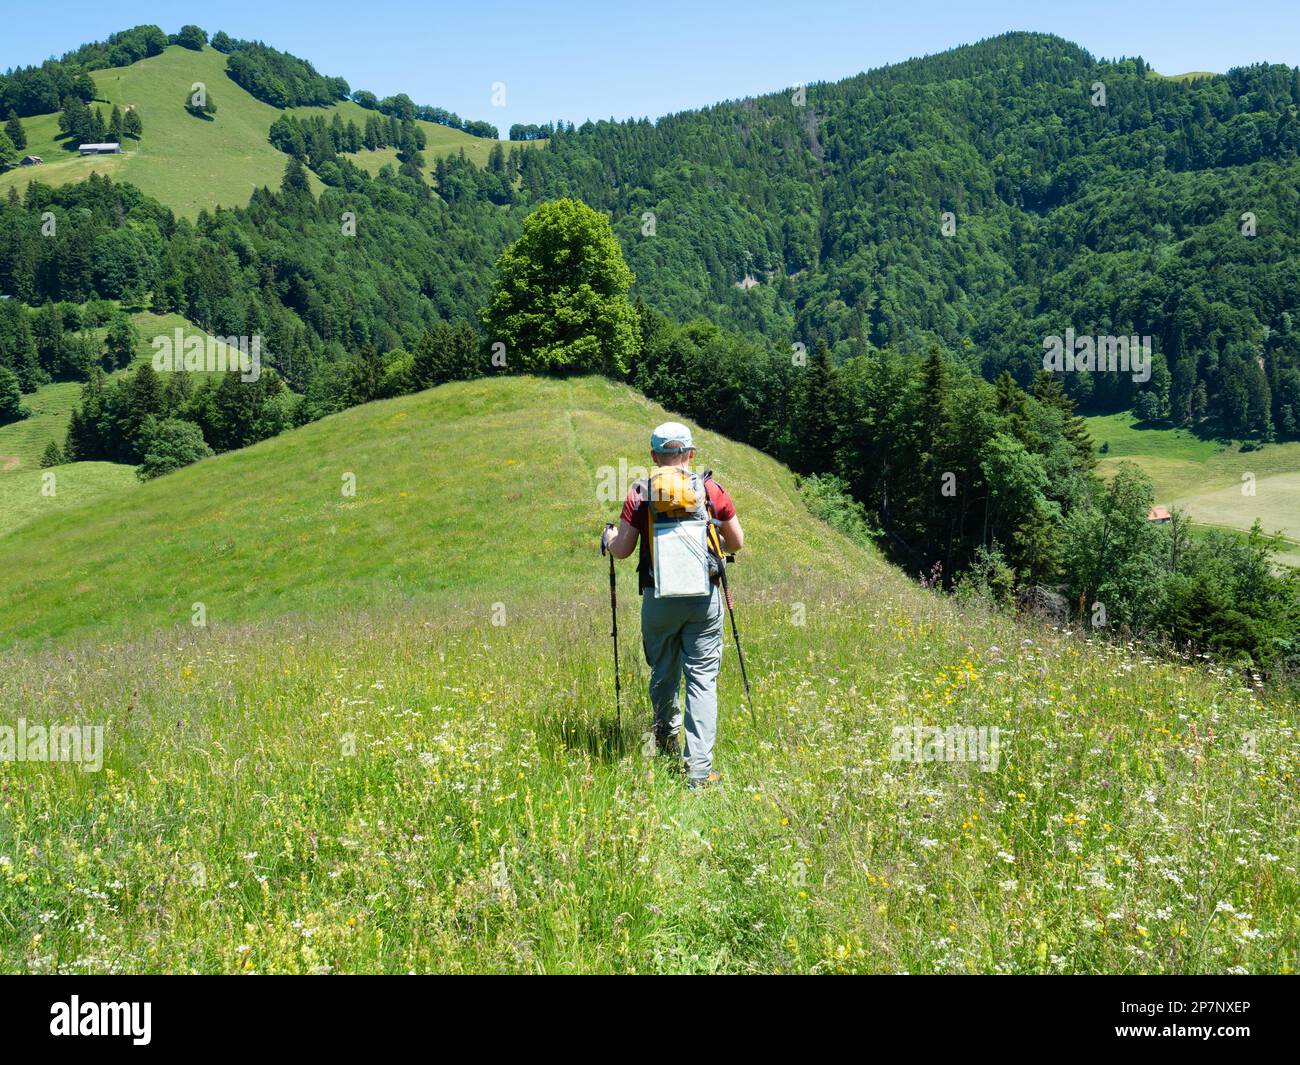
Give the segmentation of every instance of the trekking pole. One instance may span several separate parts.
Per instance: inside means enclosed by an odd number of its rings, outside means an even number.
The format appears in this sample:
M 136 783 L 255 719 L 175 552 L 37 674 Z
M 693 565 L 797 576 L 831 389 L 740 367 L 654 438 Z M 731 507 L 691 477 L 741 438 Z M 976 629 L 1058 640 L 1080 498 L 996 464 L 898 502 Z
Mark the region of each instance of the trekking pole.
M 711 471 L 706 471 L 703 477 L 705 484 L 705 506 L 713 525 L 709 542 L 718 564 L 721 585 L 730 620 L 737 652 L 747 704 L 750 712 L 752 724 L 757 732 L 757 718 L 753 707 L 752 698 L 734 611 L 733 601 L 726 573 L 727 559 L 735 556 L 722 557 L 720 536 L 717 532 L 719 523 L 708 496 L 707 483 L 711 478 Z M 713 548 L 715 536 L 719 546 Z
M 749 683 L 734 611 L 733 602 L 726 574 L 727 559 L 719 557 L 719 569 L 723 594 L 730 618 L 747 703 L 750 711 L 752 724 L 757 732 L 757 720 L 753 706 Z
M 621 685 L 619 673 L 617 616 L 615 562 L 612 551 L 607 552 L 605 537 L 601 537 L 601 554 L 609 554 L 609 580 L 612 621 L 612 631 L 614 662 L 614 677 L 616 697 L 616 720 L 618 729 L 621 735 Z M 606 531 L 614 529 L 613 523 L 606 523 Z

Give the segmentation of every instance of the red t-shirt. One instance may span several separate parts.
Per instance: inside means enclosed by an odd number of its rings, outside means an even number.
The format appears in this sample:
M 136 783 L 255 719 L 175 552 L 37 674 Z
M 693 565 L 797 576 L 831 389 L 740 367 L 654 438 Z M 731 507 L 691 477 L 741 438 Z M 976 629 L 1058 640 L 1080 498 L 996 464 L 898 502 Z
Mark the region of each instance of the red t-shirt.
M 654 586 L 651 568 L 647 513 L 640 491 L 646 481 L 639 481 L 631 487 L 623 505 L 621 519 L 637 529 L 639 536 L 639 554 L 638 559 L 639 591 Z M 706 482 L 706 490 L 713 515 L 721 522 L 727 521 L 736 515 L 736 508 L 731 496 L 716 482 L 711 479 Z

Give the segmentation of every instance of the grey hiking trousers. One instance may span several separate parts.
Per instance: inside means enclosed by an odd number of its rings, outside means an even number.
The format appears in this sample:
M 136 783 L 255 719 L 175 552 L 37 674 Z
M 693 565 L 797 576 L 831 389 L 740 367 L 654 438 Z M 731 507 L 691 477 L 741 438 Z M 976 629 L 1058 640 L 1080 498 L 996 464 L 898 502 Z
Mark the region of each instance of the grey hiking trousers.
M 658 736 L 679 735 L 684 719 L 677 700 L 680 678 L 685 674 L 685 726 L 684 749 L 688 778 L 693 781 L 702 779 L 710 773 L 717 726 L 717 681 L 723 646 L 723 609 L 719 589 L 715 586 L 709 595 L 657 599 L 650 588 L 642 596 L 642 644 L 651 673 L 649 692 L 654 711 L 655 731 Z

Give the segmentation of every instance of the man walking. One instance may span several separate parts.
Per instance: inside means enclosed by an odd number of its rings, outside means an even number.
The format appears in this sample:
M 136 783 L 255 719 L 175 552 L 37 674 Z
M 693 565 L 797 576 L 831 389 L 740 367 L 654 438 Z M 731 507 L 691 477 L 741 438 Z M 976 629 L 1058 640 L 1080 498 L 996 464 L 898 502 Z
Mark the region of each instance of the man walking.
M 602 534 L 602 541 L 616 559 L 627 558 L 639 544 L 638 583 L 642 601 L 642 644 L 651 672 L 649 692 L 653 708 L 656 745 L 661 752 L 685 757 L 688 784 L 693 788 L 717 783 L 722 775 L 713 770 L 712 757 L 717 725 L 717 680 L 723 645 L 723 605 L 718 585 L 724 554 L 735 554 L 743 545 L 743 533 L 732 497 L 710 477 L 689 470 L 694 451 L 690 428 L 670 421 L 657 427 L 651 435 L 652 473 L 632 486 L 625 500 L 619 526 Z M 683 673 L 685 677 L 685 743 L 682 751 L 683 714 L 676 698 Z

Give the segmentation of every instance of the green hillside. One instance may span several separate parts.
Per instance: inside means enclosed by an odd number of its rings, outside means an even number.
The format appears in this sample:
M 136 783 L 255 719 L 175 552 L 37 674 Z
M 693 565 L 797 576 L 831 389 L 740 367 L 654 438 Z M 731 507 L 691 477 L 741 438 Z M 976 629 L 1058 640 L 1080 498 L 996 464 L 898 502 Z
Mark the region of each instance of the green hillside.
M 1235 675 L 1138 659 L 1132 649 L 1032 628 L 919 588 L 806 513 L 790 472 L 753 450 L 699 431 L 700 457 L 736 497 L 749 542 L 733 572 L 758 721 L 744 712 L 730 643 L 721 682 L 720 790 L 691 795 L 667 762 L 642 753 L 647 711 L 631 565 L 619 570 L 624 697 L 621 733 L 614 730 L 606 571 L 594 538 L 617 504 L 598 499 L 602 466 L 643 462 L 647 429 L 668 413 L 627 388 L 599 380 L 504 379 L 464 383 L 361 407 L 143 485 L 126 498 L 39 518 L 0 541 L 0 719 L 103 724 L 104 773 L 33 763 L 0 763 L 0 971 L 1020 972 L 1293 971 L 1300 934 L 1295 867 L 1295 705 L 1250 692 Z M 995 762 L 893 761 L 894 729 L 917 723 L 1000 728 Z
M 267 133 L 280 110 L 255 98 L 226 75 L 226 56 L 208 46 L 199 52 L 173 44 L 161 54 L 124 67 L 96 70 L 93 76 L 105 116 L 111 105 L 138 107 L 145 129 L 141 141 L 126 140 L 123 155 L 81 158 L 59 134 L 56 113 L 23 120 L 29 143 L 24 153 L 42 156 L 45 162 L 39 167 L 21 167 L 0 175 L 0 193 L 15 185 L 21 192 L 32 179 L 55 185 L 81 180 L 94 171 L 131 183 L 186 217 L 195 217 L 201 208 L 245 205 L 255 187 L 279 187 L 287 157 L 270 144 Z M 429 137 L 426 158 L 465 150 L 468 157 L 481 164 L 495 142 L 430 123 L 421 123 Z M 183 107 L 195 82 L 204 82 L 218 111 L 211 122 L 192 116 Z M 368 114 L 357 105 L 348 101 L 336 105 L 346 119 Z M 294 111 L 330 113 L 336 108 L 305 108 Z M 319 194 L 321 182 L 311 173 L 312 189 Z
M 0 470 L 35 469 L 47 444 L 52 440 L 62 445 L 66 436 L 70 416 L 80 397 L 84 382 L 59 380 L 23 396 L 23 405 L 31 412 L 27 418 L 0 427 Z M 207 336 L 181 315 L 173 314 L 161 315 L 146 311 L 131 314 L 130 318 L 136 330 L 135 364 L 152 355 L 151 340 L 160 335 L 172 336 L 175 329 L 180 328 L 186 337 L 196 334 Z M 100 327 L 90 331 L 101 343 L 108 327 Z M 129 368 L 116 371 L 111 377 L 119 377 L 129 372 Z M 196 381 L 209 375 L 201 371 L 193 374 Z

